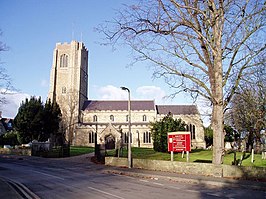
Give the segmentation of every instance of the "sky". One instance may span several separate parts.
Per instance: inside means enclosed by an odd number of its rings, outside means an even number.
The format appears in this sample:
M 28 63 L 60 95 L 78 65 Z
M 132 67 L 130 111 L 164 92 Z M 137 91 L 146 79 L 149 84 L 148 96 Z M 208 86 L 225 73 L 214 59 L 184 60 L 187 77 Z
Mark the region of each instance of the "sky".
M 138 63 L 133 66 L 127 66 L 133 60 L 130 49 L 125 46 L 118 46 L 115 50 L 110 46 L 106 46 L 100 45 L 104 36 L 94 30 L 98 25 L 114 18 L 116 11 L 124 4 L 131 4 L 134 0 L 22 0 L 0 0 L 0 29 L 2 33 L 0 40 L 8 46 L 8 50 L 0 53 L 0 59 L 1 65 L 6 71 L 12 80 L 12 84 L 15 90 L 9 91 L 10 95 L 5 95 L 7 103 L 1 106 L 2 116 L 14 118 L 22 101 L 31 96 L 41 96 L 42 101 L 46 101 L 47 96 L 49 89 L 50 72 L 52 64 L 53 53 L 56 43 L 69 43 L 73 40 L 82 41 L 89 50 L 89 91 L 88 95 L 89 99 L 127 99 L 127 93 L 119 88 L 124 85 L 129 88 L 131 92 L 131 99 L 144 99 L 155 100 L 155 104 L 193 104 L 192 99 L 188 96 L 183 94 L 177 95 L 173 100 L 166 97 L 173 92 L 164 81 L 163 79 L 155 79 L 151 76 L 153 72 L 147 63 Z M 201 107 L 198 107 L 201 112 Z

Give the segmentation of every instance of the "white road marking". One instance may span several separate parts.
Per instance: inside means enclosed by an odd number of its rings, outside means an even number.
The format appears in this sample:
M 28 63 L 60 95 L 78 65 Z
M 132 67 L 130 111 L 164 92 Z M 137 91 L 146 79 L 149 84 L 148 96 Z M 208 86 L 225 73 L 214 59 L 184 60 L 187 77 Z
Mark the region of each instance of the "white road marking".
M 153 184 L 161 186 L 164 186 L 164 184 L 153 182 Z
M 122 176 L 130 179 L 136 179 L 134 177 L 128 176 Z M 121 175 L 120 174 L 120 176 L 121 176 Z
M 113 194 L 97 189 L 92 187 L 88 187 L 88 188 L 101 193 L 111 196 L 117 198 L 122 199 L 126 199 L 124 198 Z
M 208 195 L 212 196 L 221 197 L 220 194 L 210 193 L 205 193 Z
M 144 180 L 140 179 L 139 181 L 148 183 L 149 181 L 148 180 Z
M 200 191 L 194 190 L 186 190 L 187 192 L 198 193 Z
M 170 188 L 180 190 L 181 188 L 180 187 L 168 186 Z
M 63 178 L 59 177 L 45 173 L 37 171 L 33 171 L 36 173 L 37 173 L 48 176 L 54 178 L 55 178 L 62 180 L 66 180 Z

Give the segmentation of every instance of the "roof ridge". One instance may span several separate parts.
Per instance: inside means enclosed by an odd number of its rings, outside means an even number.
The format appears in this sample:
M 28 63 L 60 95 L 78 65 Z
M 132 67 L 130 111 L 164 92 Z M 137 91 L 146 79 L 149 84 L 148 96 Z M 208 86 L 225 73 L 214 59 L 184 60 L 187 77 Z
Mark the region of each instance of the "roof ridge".
M 175 104 L 171 105 L 167 104 L 168 105 L 156 105 L 159 106 L 197 106 L 194 104 Z

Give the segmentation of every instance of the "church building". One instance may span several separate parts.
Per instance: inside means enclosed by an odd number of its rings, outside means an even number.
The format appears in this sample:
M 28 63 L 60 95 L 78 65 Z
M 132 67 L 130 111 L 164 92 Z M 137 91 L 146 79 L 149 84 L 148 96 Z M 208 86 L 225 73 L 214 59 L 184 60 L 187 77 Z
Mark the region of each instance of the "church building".
M 153 142 L 150 127 L 150 122 L 160 121 L 165 116 L 170 113 L 177 119 L 181 118 L 187 125 L 187 129 L 191 134 L 192 148 L 205 148 L 206 144 L 204 140 L 204 133 L 203 124 L 198 110 L 196 105 L 156 105 L 155 100 L 130 100 L 130 117 L 128 109 L 128 100 L 92 100 L 88 99 L 88 50 L 82 42 L 73 41 L 70 43 L 57 43 L 53 55 L 53 63 L 50 78 L 50 88 L 48 96 L 52 101 L 56 100 L 60 107 L 62 114 L 62 129 L 66 134 L 66 138 L 72 145 L 83 146 L 94 146 L 95 140 L 98 143 L 105 143 L 107 148 L 114 148 L 127 144 L 130 137 L 132 147 L 144 147 L 153 148 Z M 131 134 L 129 135 L 129 123 L 131 128 Z

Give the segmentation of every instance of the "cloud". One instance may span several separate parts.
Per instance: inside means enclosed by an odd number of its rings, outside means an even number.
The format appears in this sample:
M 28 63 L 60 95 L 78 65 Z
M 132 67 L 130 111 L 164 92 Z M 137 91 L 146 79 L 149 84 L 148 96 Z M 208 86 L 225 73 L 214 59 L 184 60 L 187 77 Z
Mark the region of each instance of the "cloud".
M 120 88 L 110 85 L 108 85 L 103 87 L 102 87 L 98 89 L 98 94 L 100 97 L 100 99 L 111 99 L 113 100 L 126 99 L 128 98 L 128 94 Z
M 155 102 L 161 104 L 161 103 L 165 102 L 166 96 L 166 92 L 159 87 L 153 86 L 142 86 L 138 88 L 137 87 L 136 93 L 138 97 L 138 98 L 143 99 L 149 99 L 157 101 Z
M 0 111 L 2 111 L 2 117 L 10 118 L 14 118 L 15 117 L 22 102 L 23 101 L 27 98 L 30 98 L 30 95 L 25 93 L 20 93 L 12 91 L 7 91 L 6 94 L 0 94 L 0 97 L 5 99 L 5 103 L 1 104 L 0 105 Z
M 136 91 L 135 91 L 131 89 L 131 99 L 135 99 L 133 100 L 140 99 L 155 100 L 156 102 L 160 102 L 164 101 L 164 97 L 166 96 L 165 92 L 159 87 L 153 86 L 141 86 L 136 89 Z M 127 92 L 123 90 L 119 87 L 116 87 L 112 85 L 106 85 L 108 86 L 101 87 L 97 89 L 96 88 L 97 95 L 100 99 L 109 100 L 127 100 L 128 98 L 128 92 Z
M 45 79 L 42 79 L 40 84 L 42 88 L 43 87 L 48 87 L 49 86 L 49 82 Z

